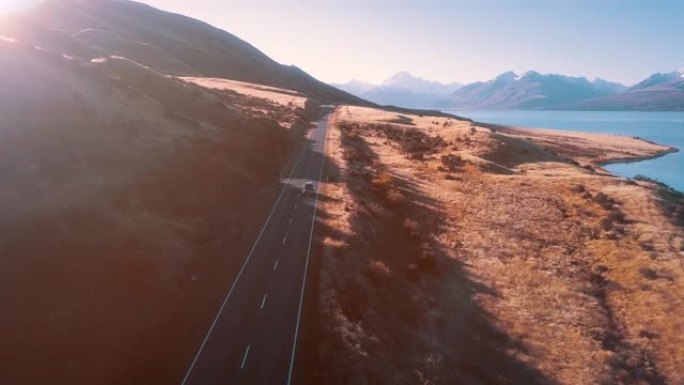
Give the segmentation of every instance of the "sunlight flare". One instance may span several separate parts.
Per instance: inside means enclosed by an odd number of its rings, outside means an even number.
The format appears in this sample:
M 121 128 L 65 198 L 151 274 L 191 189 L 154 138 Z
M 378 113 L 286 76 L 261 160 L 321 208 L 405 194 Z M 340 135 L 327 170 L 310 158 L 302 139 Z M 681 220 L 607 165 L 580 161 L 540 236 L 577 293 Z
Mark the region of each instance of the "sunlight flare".
M 37 3 L 39 1 L 32 0 L 26 1 L 28 0 L 0 0 L 0 16 L 10 14 L 29 7 Z

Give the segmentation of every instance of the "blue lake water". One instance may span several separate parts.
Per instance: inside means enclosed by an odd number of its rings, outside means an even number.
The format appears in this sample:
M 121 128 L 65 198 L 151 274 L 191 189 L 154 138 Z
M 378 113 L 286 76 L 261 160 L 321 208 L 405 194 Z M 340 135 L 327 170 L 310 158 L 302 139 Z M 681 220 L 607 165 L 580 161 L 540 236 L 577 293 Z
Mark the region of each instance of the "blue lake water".
M 515 126 L 607 133 L 611 133 L 643 138 L 658 143 L 676 147 L 680 152 L 654 159 L 630 163 L 614 164 L 605 166 L 610 172 L 625 177 L 633 177 L 640 174 L 664 182 L 680 191 L 684 191 L 684 112 L 634 112 L 574 111 L 465 111 L 447 110 L 446 112 L 469 118 L 481 122 Z

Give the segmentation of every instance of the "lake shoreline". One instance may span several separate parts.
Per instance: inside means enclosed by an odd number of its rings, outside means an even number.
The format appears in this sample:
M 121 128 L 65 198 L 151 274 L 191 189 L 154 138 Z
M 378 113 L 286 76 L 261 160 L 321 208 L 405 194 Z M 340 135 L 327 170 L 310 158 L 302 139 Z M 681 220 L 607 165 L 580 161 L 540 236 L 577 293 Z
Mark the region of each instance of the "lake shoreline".
M 625 178 L 631 178 L 641 175 L 661 181 L 680 191 L 684 191 L 684 176 L 681 172 L 684 164 L 684 112 L 608 112 L 586 111 L 582 112 L 570 111 L 495 111 L 449 110 L 450 113 L 470 118 L 491 129 L 498 130 L 504 127 L 515 127 L 538 128 L 555 132 L 566 131 L 615 135 L 611 138 L 630 137 L 647 143 L 663 145 L 660 151 L 650 153 L 623 151 L 607 158 L 602 156 L 590 163 L 604 168 L 612 174 Z M 585 145 L 594 146 L 585 141 Z M 615 139 L 617 144 L 621 139 Z
M 606 159 L 602 160 L 596 160 L 589 162 L 600 167 L 608 174 L 618 178 L 631 179 L 633 178 L 620 175 L 604 167 L 611 165 L 636 163 L 656 159 L 680 152 L 679 148 L 639 137 L 616 134 L 606 134 L 567 130 L 526 127 L 488 123 L 483 123 L 475 121 L 474 124 L 484 127 L 496 132 L 505 134 L 515 132 L 518 134 L 532 131 L 536 131 L 540 134 L 555 132 L 559 135 L 575 135 L 564 138 L 569 142 L 581 140 L 587 140 L 591 141 L 592 136 L 598 143 L 600 138 L 611 137 L 625 139 L 649 144 L 649 145 L 662 148 L 646 154 L 632 154 L 625 156 L 619 156 L 613 155 Z M 655 178 L 651 178 L 677 191 L 681 190 Z
M 646 154 L 632 154 L 623 157 L 612 155 L 609 159 L 601 160 L 597 160 L 593 163 L 599 166 L 614 164 L 622 164 L 633 163 L 655 159 L 671 154 L 681 152 L 678 148 L 670 145 L 659 143 L 639 137 L 617 134 L 608 134 L 548 128 L 527 127 L 479 122 L 475 121 L 474 124 L 487 128 L 495 132 L 505 133 L 516 132 L 521 133 L 533 130 L 539 133 L 546 134 L 550 132 L 554 132 L 560 135 L 567 135 L 566 140 L 571 141 L 579 139 L 591 141 L 593 137 L 596 141 L 600 138 L 612 137 L 643 142 L 650 145 L 663 148 Z
M 564 385 L 592 384 L 606 372 L 605 342 L 621 341 L 620 350 L 636 356 L 615 355 L 616 359 L 635 361 L 648 354 L 648 367 L 671 368 L 668 373 L 679 374 L 683 364 L 675 359 L 684 342 L 677 320 L 684 320 L 684 305 L 673 309 L 671 298 L 657 293 L 681 292 L 684 274 L 674 268 L 678 254 L 684 251 L 684 236 L 672 222 L 677 211 L 662 206 L 663 188 L 649 181 L 623 179 L 597 165 L 597 161 L 633 155 L 654 156 L 672 149 L 627 136 L 528 129 L 515 130 L 458 120 L 352 106 L 339 107 L 331 120 L 327 155 L 334 177 L 322 184 L 323 211 L 319 275 L 319 308 L 311 322 L 323 326 L 310 334 L 323 348 L 312 363 L 324 373 L 358 367 L 358 345 L 370 359 L 384 356 L 384 346 L 401 341 L 402 348 L 391 355 L 392 366 L 409 373 L 434 370 L 432 360 L 416 360 L 413 352 L 440 350 L 440 362 L 460 362 L 464 356 L 463 349 L 449 350 L 453 345 L 485 346 L 467 357 L 472 372 L 488 374 L 499 353 L 506 358 L 511 340 L 496 338 L 482 342 L 487 336 L 499 336 L 501 332 L 525 344 L 525 363 L 544 369 L 550 378 L 569 377 Z M 348 325 L 360 319 L 368 320 L 351 344 L 337 344 L 349 335 Z M 506 375 L 515 384 L 549 382 Z M 380 290 L 387 295 L 371 295 L 361 306 L 350 300 Z M 425 300 L 405 301 L 415 289 L 425 293 Z M 448 330 L 432 319 L 457 320 Z M 497 320 L 488 331 L 488 324 L 476 321 L 479 316 Z M 426 324 L 426 333 L 414 333 L 416 322 Z M 464 382 L 462 377 L 444 377 L 444 383 Z M 620 323 L 606 322 L 605 314 L 615 314 Z M 660 339 L 656 343 L 643 337 L 645 330 Z M 415 314 L 435 314 L 429 318 L 416 320 Z M 439 347 L 430 339 L 424 335 L 439 336 Z M 393 314 L 395 322 L 388 323 L 386 314 Z M 554 349 L 546 349 L 549 341 L 554 340 Z M 372 233 L 373 242 L 363 236 Z
M 621 158 L 617 158 L 598 163 L 603 166 L 618 164 L 625 164 L 636 163 L 656 159 L 672 154 L 680 152 L 680 149 L 673 146 L 669 146 L 669 149 L 653 155 L 649 156 L 640 156 Z M 645 140 L 641 138 L 637 138 L 635 139 L 643 140 L 647 142 L 655 144 L 660 144 L 655 142 Z

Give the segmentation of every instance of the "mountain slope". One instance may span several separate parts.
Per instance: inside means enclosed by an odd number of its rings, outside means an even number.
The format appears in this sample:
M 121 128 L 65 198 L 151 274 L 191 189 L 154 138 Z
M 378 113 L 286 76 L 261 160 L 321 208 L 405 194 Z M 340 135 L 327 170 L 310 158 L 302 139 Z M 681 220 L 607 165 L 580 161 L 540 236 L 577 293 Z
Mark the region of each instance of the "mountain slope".
M 161 64 L 176 65 L 177 58 L 158 49 L 134 51 L 129 41 L 118 54 L 140 55 L 134 59 L 112 56 L 112 51 L 86 45 L 70 34 L 39 30 L 14 18 L 14 36 L 0 33 L 0 301 L 9 311 L 0 312 L 0 376 L 3 384 L 178 384 L 225 293 L 225 284 L 235 277 L 281 185 L 280 176 L 314 114 L 313 102 L 300 93 L 252 84 L 222 81 L 220 87 L 201 87 L 188 79 L 180 79 L 160 73 Z M 107 7 L 90 15 L 89 25 L 105 26 L 109 11 Z M 113 43 L 121 42 L 121 35 L 111 34 Z M 156 29 L 152 21 L 145 28 Z
M 588 100 L 564 106 L 563 109 L 578 110 L 632 110 L 655 111 L 684 111 L 684 73 L 678 72 L 673 72 L 664 74 L 660 73 L 655 74 L 634 86 L 624 93 L 601 98 Z
M 335 84 L 336 87 L 366 100 L 371 101 L 380 105 L 390 105 L 408 108 L 430 108 L 435 107 L 438 102 L 446 98 L 461 86 L 457 83 L 445 84 L 416 77 L 407 72 L 403 71 L 396 74 L 385 81 L 380 85 L 375 85 L 357 81 L 353 81 L 343 84 Z
M 512 72 L 507 72 L 487 82 L 477 82 L 464 86 L 453 94 L 445 106 L 460 109 L 536 109 L 549 108 L 588 99 L 609 95 L 622 91 L 626 88 L 620 84 L 607 82 L 600 79 L 590 82 L 585 78 L 579 77 L 571 77 L 553 74 L 542 74 L 532 71 L 519 76 Z
M 684 77 L 684 72 L 675 71 L 668 73 L 656 73 L 650 76 L 629 89 L 629 91 L 636 91 L 641 90 L 648 89 L 653 87 L 662 86 L 673 81 L 681 81 Z
M 149 67 L 161 73 L 177 76 L 191 76 L 225 78 L 289 89 L 301 92 L 326 102 L 339 102 L 355 104 L 367 104 L 362 100 L 316 80 L 297 67 L 278 64 L 255 48 L 237 37 L 207 24 L 187 17 L 158 10 L 140 3 L 124 0 L 47 0 L 30 10 L 0 23 L 0 34 L 13 37 L 19 40 L 29 40 L 42 47 L 56 49 L 71 56 L 88 59 L 112 55 L 121 56 Z

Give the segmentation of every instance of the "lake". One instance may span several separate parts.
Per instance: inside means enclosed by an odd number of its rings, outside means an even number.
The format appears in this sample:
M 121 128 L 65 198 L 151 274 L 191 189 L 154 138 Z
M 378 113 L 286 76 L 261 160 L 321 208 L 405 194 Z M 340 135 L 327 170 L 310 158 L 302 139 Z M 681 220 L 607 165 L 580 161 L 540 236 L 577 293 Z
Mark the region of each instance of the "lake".
M 613 173 L 625 177 L 633 177 L 640 174 L 664 182 L 680 191 L 684 191 L 684 112 L 655 112 L 571 111 L 478 111 L 444 110 L 448 113 L 470 118 L 476 121 L 513 126 L 532 127 L 590 132 L 611 133 L 643 138 L 658 143 L 676 147 L 680 152 L 654 159 L 630 163 L 612 164 L 604 167 Z

